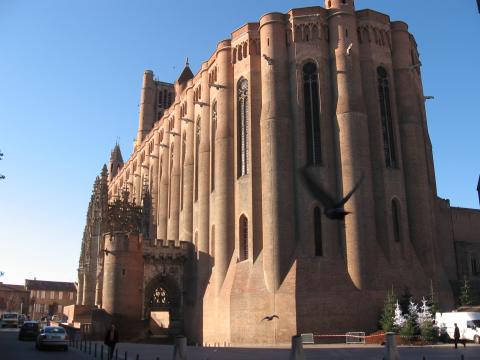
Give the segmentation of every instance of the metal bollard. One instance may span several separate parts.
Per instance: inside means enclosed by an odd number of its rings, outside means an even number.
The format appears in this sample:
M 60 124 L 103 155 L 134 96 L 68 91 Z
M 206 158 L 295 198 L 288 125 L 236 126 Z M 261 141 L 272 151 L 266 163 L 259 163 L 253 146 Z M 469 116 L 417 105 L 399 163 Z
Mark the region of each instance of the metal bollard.
M 174 344 L 173 360 L 186 360 L 187 358 L 187 338 L 184 336 L 179 335 L 175 337 Z
M 136 356 L 136 360 L 139 360 L 140 358 L 138 353 Z
M 303 348 L 303 344 L 302 337 L 299 335 L 295 335 L 297 336 L 292 336 L 292 345 L 289 360 L 305 360 L 305 356 Z
M 97 356 L 97 343 L 95 343 L 94 346 L 94 358 L 98 357 Z
M 461 360 L 464 360 L 464 356 L 465 355 L 461 354 Z
M 124 356 L 124 360 L 127 360 L 128 358 L 128 353 L 129 352 L 125 351 Z
M 397 350 L 395 338 L 395 333 L 391 332 L 389 332 L 385 334 L 385 349 L 386 351 L 385 360 L 400 360 L 400 358 L 399 354 Z
M 104 348 L 102 343 L 101 347 L 100 352 L 101 350 L 100 355 L 100 359 L 103 360 L 104 352 Z
M 115 352 L 115 360 L 118 360 L 118 347 Z
M 91 355 L 92 345 L 91 340 L 89 343 L 89 349 L 88 354 Z

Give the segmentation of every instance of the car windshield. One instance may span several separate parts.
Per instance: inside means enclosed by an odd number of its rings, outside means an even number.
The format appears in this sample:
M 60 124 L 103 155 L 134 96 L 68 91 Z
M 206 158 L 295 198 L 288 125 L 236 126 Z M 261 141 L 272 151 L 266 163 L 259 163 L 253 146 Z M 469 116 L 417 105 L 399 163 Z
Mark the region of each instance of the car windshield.
M 480 320 L 474 320 L 472 321 L 476 327 L 480 327 Z
M 17 318 L 17 314 L 4 314 L 3 317 L 5 319 L 15 319 Z
M 44 332 L 47 333 L 60 334 L 64 334 L 65 332 L 63 328 L 59 327 L 47 327 Z

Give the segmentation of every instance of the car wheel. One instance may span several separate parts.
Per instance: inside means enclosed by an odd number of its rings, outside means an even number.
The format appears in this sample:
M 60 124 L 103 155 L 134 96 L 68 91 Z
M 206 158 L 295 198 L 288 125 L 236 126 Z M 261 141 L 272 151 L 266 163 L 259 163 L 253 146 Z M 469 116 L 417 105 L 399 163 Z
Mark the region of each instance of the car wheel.
M 69 349 L 68 346 L 64 346 L 63 350 L 66 351 L 70 350 Z
M 476 344 L 480 344 L 480 338 L 477 334 L 474 338 L 474 343 Z

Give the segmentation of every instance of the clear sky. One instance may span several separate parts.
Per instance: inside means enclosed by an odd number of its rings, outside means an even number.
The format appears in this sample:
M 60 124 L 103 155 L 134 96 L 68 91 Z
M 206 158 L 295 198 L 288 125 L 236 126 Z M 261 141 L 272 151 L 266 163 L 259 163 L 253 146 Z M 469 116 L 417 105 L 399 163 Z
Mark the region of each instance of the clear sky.
M 125 160 L 129 157 L 137 128 L 139 100 L 143 70 L 152 69 L 160 80 L 173 82 L 182 70 L 187 55 L 194 73 L 213 52 L 218 41 L 229 37 L 231 32 L 245 23 L 257 21 L 265 13 L 273 11 L 285 12 L 294 7 L 323 5 L 323 1 L 265 0 L 222 1 L 100 0 L 0 0 L 0 148 L 5 157 L 0 162 L 0 173 L 7 177 L 0 181 L 0 270 L 6 273 L 0 280 L 6 283 L 23 283 L 25 278 L 65 281 L 75 281 L 85 217 L 94 179 L 109 158 L 110 151 L 118 138 Z M 440 1 L 433 0 L 356 0 L 357 8 L 370 8 L 386 13 L 394 20 L 406 21 L 417 40 L 421 57 L 425 94 L 435 96 L 427 105 L 429 127 L 434 153 L 438 193 L 441 198 L 449 198 L 454 206 L 479 208 L 476 186 L 479 173 L 480 95 L 480 19 L 475 0 Z

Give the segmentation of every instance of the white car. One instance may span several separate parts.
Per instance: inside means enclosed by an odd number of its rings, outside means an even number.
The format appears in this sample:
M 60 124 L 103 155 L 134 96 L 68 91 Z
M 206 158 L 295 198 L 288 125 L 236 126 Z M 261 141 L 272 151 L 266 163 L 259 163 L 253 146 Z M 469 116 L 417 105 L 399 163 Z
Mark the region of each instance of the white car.
M 66 332 L 64 328 L 57 326 L 47 326 L 42 329 L 40 333 L 37 337 L 36 344 L 36 348 L 40 350 L 49 347 L 60 347 L 67 352 L 68 348 L 68 337 Z
M 436 323 L 441 333 L 447 334 L 450 339 L 454 339 L 455 322 L 460 330 L 460 339 L 471 340 L 478 344 L 480 343 L 480 312 L 445 312 L 445 313 L 436 313 Z
M 14 312 L 5 312 L 7 313 L 3 313 L 1 317 L 1 327 L 18 327 L 18 313 Z

